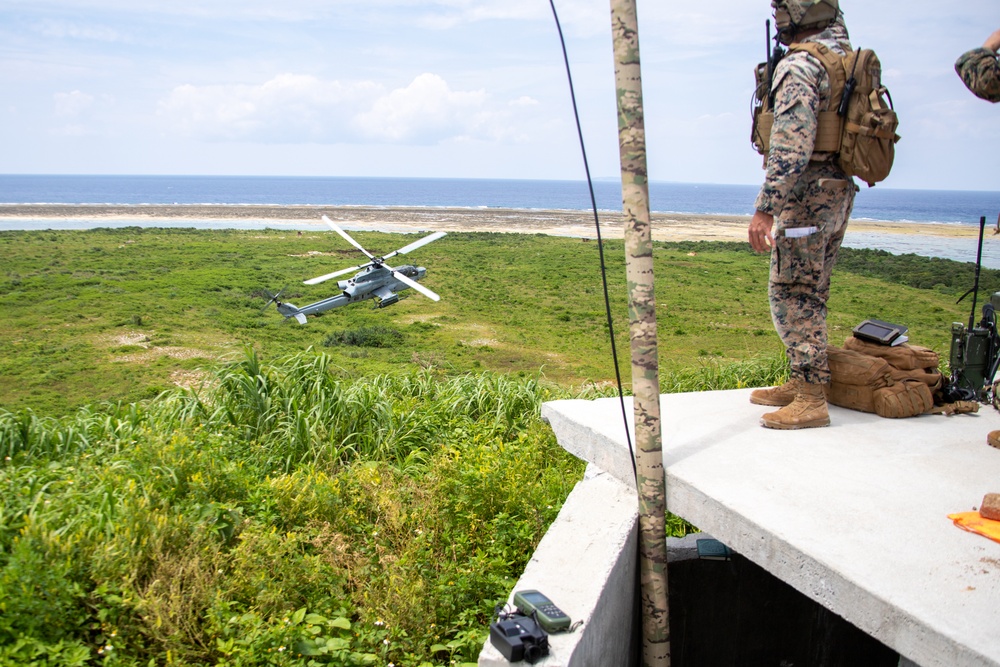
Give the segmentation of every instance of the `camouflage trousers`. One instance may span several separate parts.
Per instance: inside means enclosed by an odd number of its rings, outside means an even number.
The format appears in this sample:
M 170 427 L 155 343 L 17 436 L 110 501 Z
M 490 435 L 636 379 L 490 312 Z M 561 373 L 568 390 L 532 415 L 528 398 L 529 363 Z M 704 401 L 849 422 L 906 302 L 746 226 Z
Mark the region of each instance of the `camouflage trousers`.
M 857 187 L 832 163 L 810 163 L 793 190 L 784 208 L 776 217 L 769 280 L 769 301 L 774 326 L 785 347 L 793 377 L 812 383 L 830 383 L 830 374 L 827 356 L 827 301 L 829 297 L 831 275 L 847 226 Z

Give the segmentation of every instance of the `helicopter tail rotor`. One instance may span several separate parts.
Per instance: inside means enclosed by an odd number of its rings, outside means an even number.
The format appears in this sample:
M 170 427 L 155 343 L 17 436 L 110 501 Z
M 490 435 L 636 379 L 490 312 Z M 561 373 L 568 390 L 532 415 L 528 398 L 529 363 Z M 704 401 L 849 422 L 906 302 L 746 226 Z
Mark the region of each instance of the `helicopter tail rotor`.
M 268 300 L 260 311 L 262 313 L 268 309 L 274 303 L 279 313 L 284 316 L 286 322 L 292 316 L 301 324 L 306 324 L 306 315 L 292 303 L 280 299 L 281 295 L 286 292 L 288 288 L 286 287 L 273 294 L 265 289 L 259 290 L 257 295 L 262 296 L 266 296 Z
M 287 290 L 287 286 L 278 291 L 277 293 L 273 294 L 269 291 L 265 289 L 260 290 L 262 296 L 266 296 L 268 300 L 267 301 L 260 311 L 262 313 L 268 309 L 273 304 L 281 305 L 280 296 Z

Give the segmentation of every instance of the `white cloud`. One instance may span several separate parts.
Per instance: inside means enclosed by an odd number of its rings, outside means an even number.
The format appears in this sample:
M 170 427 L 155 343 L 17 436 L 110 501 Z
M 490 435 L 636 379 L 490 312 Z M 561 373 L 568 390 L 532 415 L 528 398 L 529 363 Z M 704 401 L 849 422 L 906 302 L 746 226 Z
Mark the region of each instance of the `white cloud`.
M 66 38 L 109 43 L 123 41 L 128 41 L 117 29 L 104 25 L 86 24 L 70 22 L 47 20 L 35 26 L 35 30 L 45 37 L 60 39 Z
M 522 96 L 512 101 L 508 104 L 513 107 L 537 107 L 539 104 L 538 100 L 535 99 L 528 96 Z
M 488 97 L 484 91 L 460 92 L 451 90 L 446 82 L 440 76 L 425 73 L 420 75 L 407 87 L 394 90 L 377 100 L 370 109 L 356 115 L 357 127 L 365 136 L 379 141 L 407 143 L 432 144 L 451 138 L 492 137 L 503 133 L 499 126 L 494 126 L 491 121 L 498 120 L 497 115 L 488 110 Z
M 47 129 L 48 135 L 58 137 L 95 137 L 100 136 L 109 137 L 115 134 L 115 127 L 121 118 L 117 115 L 115 98 L 108 95 L 94 95 L 77 90 L 55 93 L 52 97 L 52 124 Z
M 433 74 L 420 74 L 406 87 L 388 91 L 376 83 L 328 81 L 309 75 L 283 74 L 259 85 L 178 86 L 160 105 L 158 114 L 184 135 L 215 141 L 256 141 L 268 143 L 353 143 L 367 141 L 385 143 L 429 145 L 453 139 L 509 139 L 518 135 L 509 125 L 511 111 L 493 109 L 486 91 L 453 91 L 441 77 Z M 511 103 L 510 108 L 529 108 L 533 106 L 531 98 L 521 97 Z
M 551 22 L 553 18 L 550 4 L 544 0 L 438 0 L 430 4 L 418 22 L 421 26 L 434 29 L 452 29 L 465 24 L 492 21 Z M 605 2 L 590 0 L 559 0 L 555 3 L 561 26 L 577 35 L 592 36 L 610 31 L 610 8 Z
M 34 150 L 58 133 L 66 137 L 90 133 L 98 150 L 90 151 L 86 169 L 111 172 L 163 170 L 162 152 L 178 156 L 172 170 L 198 172 L 209 159 L 218 173 L 327 172 L 329 154 L 349 154 L 371 173 L 555 177 L 580 175 L 573 115 L 549 4 L 546 0 L 149 0 L 0 0 L 0 81 L 5 91 L 6 112 L 4 169 L 64 172 L 77 162 L 73 150 Z M 747 142 L 753 66 L 764 58 L 764 21 L 771 15 L 766 0 L 729 0 L 699 5 L 637 0 L 641 34 L 644 98 L 652 179 L 746 182 L 759 179 L 759 161 Z M 913 0 L 902 14 L 893 3 L 841 0 L 855 44 L 877 49 L 902 122 L 896 186 L 909 187 L 940 178 L 944 187 L 995 188 L 989 162 L 1000 146 L 998 107 L 972 98 L 952 71 L 955 57 L 988 37 L 998 0 L 970 0 L 956 4 Z M 555 0 L 566 38 L 581 121 L 595 173 L 616 174 L 618 154 L 608 0 Z M 914 51 L 912 35 L 935 35 Z M 948 162 L 954 169 L 928 169 Z
M 419 20 L 419 24 L 425 27 L 436 29 L 450 29 L 463 24 L 488 20 L 513 20 L 536 19 L 545 15 L 541 12 L 547 8 L 539 2 L 527 0 L 482 0 L 475 2 L 471 0 L 441 0 L 433 4 Z
M 93 106 L 95 99 L 93 96 L 77 90 L 67 93 L 57 93 L 53 96 L 54 100 L 54 114 L 59 117 L 76 117 Z
M 345 140 L 350 138 L 350 119 L 358 107 L 371 104 L 383 91 L 376 84 L 365 82 L 344 84 L 338 81 L 324 81 L 312 75 L 281 74 L 260 85 L 221 85 L 197 86 L 188 84 L 176 87 L 167 99 L 160 103 L 159 113 L 184 135 L 211 140 L 247 140 L 295 143 Z
M 79 124 L 70 124 L 52 128 L 49 131 L 50 136 L 61 138 L 76 138 L 92 136 L 96 135 L 95 131 L 91 128 L 87 126 Z

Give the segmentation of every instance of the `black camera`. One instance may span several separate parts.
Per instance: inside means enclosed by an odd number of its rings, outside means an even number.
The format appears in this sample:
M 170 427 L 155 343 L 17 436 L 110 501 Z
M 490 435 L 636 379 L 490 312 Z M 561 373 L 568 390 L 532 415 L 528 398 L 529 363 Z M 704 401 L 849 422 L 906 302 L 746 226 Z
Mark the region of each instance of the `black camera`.
M 518 614 L 508 614 L 496 622 L 490 625 L 490 641 L 503 655 L 510 662 L 525 661 L 529 663 L 535 663 L 549 654 L 548 635 L 536 622 L 532 617 Z

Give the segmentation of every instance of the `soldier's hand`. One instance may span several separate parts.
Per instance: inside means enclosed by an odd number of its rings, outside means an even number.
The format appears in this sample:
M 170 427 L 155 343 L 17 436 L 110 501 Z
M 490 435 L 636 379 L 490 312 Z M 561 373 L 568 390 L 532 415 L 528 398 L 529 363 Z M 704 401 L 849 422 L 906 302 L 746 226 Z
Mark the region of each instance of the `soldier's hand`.
M 987 49 L 992 50 L 995 54 L 1000 48 L 1000 28 L 991 34 L 987 39 L 983 46 Z
M 753 216 L 749 225 L 748 233 L 750 244 L 755 251 L 761 253 L 770 251 L 773 245 L 773 239 L 772 230 L 774 222 L 774 216 L 760 211 L 756 211 Z

